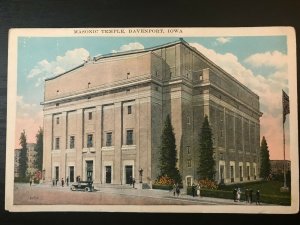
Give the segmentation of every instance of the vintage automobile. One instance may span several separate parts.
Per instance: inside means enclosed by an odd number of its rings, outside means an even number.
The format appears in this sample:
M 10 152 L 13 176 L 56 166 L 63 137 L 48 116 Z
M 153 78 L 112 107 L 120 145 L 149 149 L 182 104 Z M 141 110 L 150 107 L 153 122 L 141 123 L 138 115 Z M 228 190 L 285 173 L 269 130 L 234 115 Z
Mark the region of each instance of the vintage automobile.
M 72 191 L 76 191 L 78 190 L 90 192 L 94 191 L 93 181 L 80 181 L 76 182 L 71 185 L 71 189 Z

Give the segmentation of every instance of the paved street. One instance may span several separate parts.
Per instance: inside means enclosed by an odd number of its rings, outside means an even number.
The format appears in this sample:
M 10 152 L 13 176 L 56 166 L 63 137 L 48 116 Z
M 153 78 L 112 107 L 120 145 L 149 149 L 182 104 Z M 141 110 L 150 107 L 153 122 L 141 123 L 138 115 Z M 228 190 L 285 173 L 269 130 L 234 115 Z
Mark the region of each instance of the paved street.
M 71 191 L 70 187 L 64 186 L 66 187 L 57 186 L 53 187 L 49 184 L 33 184 L 30 188 L 29 184 L 16 183 L 14 189 L 14 204 L 19 205 L 33 205 L 42 204 L 44 205 L 61 204 L 99 205 L 115 205 L 113 204 L 122 205 L 225 205 L 223 204 L 230 205 L 238 204 L 245 205 L 245 202 L 234 202 L 228 199 L 222 199 L 203 197 L 194 197 L 182 194 L 178 197 L 174 197 L 172 192 L 163 190 L 145 189 L 134 189 L 130 187 L 126 187 L 122 188 L 118 187 L 114 188 L 105 186 L 96 187 L 97 190 L 93 192 Z

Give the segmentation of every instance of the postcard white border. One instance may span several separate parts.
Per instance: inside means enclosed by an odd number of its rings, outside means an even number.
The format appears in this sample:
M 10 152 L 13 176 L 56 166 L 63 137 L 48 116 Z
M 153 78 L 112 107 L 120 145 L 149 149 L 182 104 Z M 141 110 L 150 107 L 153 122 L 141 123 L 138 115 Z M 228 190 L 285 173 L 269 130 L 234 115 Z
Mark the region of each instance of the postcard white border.
M 12 29 L 9 31 L 8 60 L 8 73 L 7 116 L 6 162 L 5 191 L 5 209 L 10 211 L 19 212 L 58 211 L 94 211 L 98 212 L 102 211 L 109 212 L 151 212 L 184 213 L 247 213 L 288 214 L 297 213 L 299 210 L 299 178 L 298 145 L 297 82 L 296 51 L 296 40 L 294 27 L 255 27 L 247 28 L 243 27 L 237 28 L 169 28 L 78 28 L 56 29 L 43 29 L 39 28 L 29 29 Z M 16 102 L 17 90 L 17 51 L 18 44 L 17 39 L 22 36 L 41 37 L 72 37 L 113 36 L 121 37 L 182 37 L 198 37 L 221 36 L 270 36 L 283 35 L 287 36 L 288 56 L 289 89 L 290 103 L 290 151 L 292 180 L 291 197 L 292 197 L 291 206 L 251 206 L 229 205 L 196 205 L 113 205 L 54 205 L 20 205 L 13 205 L 14 175 L 14 159 L 16 108 L 16 104 L 8 104 Z M 128 33 L 132 29 L 152 29 L 163 30 L 165 33 Z M 181 29 L 183 33 L 167 33 L 168 29 Z M 113 32 L 124 30 L 125 33 L 102 33 L 102 30 L 110 30 Z M 76 30 L 81 31 L 81 33 L 75 33 Z

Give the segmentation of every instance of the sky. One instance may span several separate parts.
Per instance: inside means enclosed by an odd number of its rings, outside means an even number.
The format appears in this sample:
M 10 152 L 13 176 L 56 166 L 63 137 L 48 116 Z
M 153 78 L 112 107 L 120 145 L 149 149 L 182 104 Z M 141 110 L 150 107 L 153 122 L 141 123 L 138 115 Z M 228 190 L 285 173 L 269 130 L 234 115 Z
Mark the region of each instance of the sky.
M 260 111 L 264 113 L 260 120 L 261 128 L 261 137 L 265 135 L 269 148 L 271 159 L 283 159 L 282 122 L 282 88 L 288 95 L 288 79 L 287 40 L 287 36 L 265 36 L 237 37 L 233 36 L 231 37 L 181 37 L 187 42 L 196 48 L 207 57 L 257 94 L 260 98 Z M 43 112 L 40 104 L 43 100 L 44 79 L 51 77 L 64 72 L 81 64 L 90 56 L 102 55 L 108 53 L 119 52 L 137 49 L 142 49 L 159 45 L 178 40 L 179 39 L 175 37 L 83 37 L 18 37 L 17 85 L 17 102 L 16 138 L 15 147 L 19 148 L 19 138 L 23 128 L 27 136 L 27 142 L 35 142 L 35 136 L 40 126 L 42 127 L 42 120 Z M 286 154 L 288 160 L 289 158 L 289 115 L 285 123 L 286 131 Z

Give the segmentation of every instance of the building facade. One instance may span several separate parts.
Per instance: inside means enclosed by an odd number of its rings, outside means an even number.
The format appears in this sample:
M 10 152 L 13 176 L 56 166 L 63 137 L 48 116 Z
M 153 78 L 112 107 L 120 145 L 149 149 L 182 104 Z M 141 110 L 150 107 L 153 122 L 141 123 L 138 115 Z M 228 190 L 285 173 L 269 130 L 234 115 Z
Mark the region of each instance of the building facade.
M 139 171 L 143 169 L 142 182 L 150 184 L 159 176 L 159 163 L 161 136 L 165 118 L 169 113 L 174 130 L 177 149 L 178 167 L 182 176 L 184 185 L 190 185 L 197 176 L 197 169 L 199 165 L 198 141 L 204 116 L 207 115 L 213 132 L 214 156 L 216 163 L 216 181 L 225 183 L 255 180 L 259 172 L 260 118 L 262 114 L 259 109 L 259 97 L 183 40 L 147 49 L 105 55 L 92 58 L 76 68 L 45 81 L 44 108 L 44 155 L 43 163 L 46 181 L 68 177 L 72 183 L 78 175 L 82 180 L 91 179 L 96 183 L 128 184 L 131 176 L 140 180 Z
M 35 144 L 33 143 L 27 143 L 27 167 L 26 174 L 31 176 L 34 175 L 37 170 L 35 164 L 36 157 Z M 15 149 L 14 158 L 14 177 L 16 178 L 20 176 L 20 174 L 19 170 L 21 153 L 22 149 Z
M 14 154 L 14 177 L 17 178 L 20 176 L 19 170 L 20 158 L 21 149 L 15 149 Z

